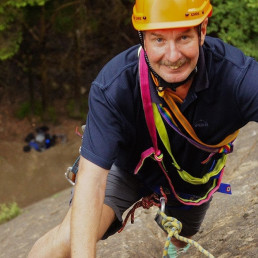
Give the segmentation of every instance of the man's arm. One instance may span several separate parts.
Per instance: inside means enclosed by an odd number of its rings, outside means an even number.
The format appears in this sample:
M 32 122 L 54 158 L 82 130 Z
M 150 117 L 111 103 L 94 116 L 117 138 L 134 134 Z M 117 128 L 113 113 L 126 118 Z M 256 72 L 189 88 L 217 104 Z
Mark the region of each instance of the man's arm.
M 78 257 L 91 258 L 96 256 L 96 245 L 98 234 L 102 210 L 104 199 L 106 183 L 108 171 L 96 165 L 82 157 L 80 159 L 79 170 L 77 175 L 77 179 L 74 196 L 72 204 L 71 229 L 71 254 L 73 258 Z

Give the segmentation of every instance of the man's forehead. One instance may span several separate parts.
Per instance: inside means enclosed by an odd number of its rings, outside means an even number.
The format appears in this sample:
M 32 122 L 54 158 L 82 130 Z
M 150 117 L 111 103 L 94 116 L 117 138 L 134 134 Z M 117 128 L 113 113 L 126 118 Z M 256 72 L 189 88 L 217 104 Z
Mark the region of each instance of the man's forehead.
M 191 32 L 195 30 L 195 27 L 188 27 L 184 28 L 178 28 L 166 29 L 150 30 L 143 32 L 148 34 L 150 35 L 157 36 L 161 36 L 165 34 L 173 32 L 180 33 L 187 33 Z

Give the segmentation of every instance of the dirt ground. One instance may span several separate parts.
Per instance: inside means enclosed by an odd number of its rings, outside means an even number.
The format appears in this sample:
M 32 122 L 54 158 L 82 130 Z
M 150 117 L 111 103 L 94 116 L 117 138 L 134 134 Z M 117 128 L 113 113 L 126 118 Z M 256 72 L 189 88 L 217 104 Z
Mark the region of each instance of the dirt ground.
M 63 121 L 59 126 L 51 127 L 54 132 L 67 134 L 68 141 L 64 144 L 59 144 L 45 152 L 39 153 L 35 152 L 26 153 L 22 152 L 24 134 L 32 129 L 24 123 L 17 122 L 14 126 L 4 129 L 3 133 L 16 136 L 15 140 L 7 140 L 1 136 L 0 154 L 1 174 L 0 201 L 16 200 L 20 206 L 26 206 L 20 216 L 7 223 L 0 225 L 0 257 L 7 258 L 26 257 L 31 247 L 36 240 L 51 228 L 61 222 L 68 209 L 68 203 L 71 189 L 69 185 L 64 179 L 63 173 L 77 155 L 81 139 L 74 134 L 74 128 L 78 125 L 79 121 Z M 232 196 L 216 193 L 200 231 L 194 238 L 199 243 L 216 257 L 222 258 L 233 257 L 258 257 L 257 214 L 258 193 L 257 189 L 258 151 L 258 124 L 250 123 L 246 128 L 242 130 L 235 144 L 234 154 L 230 156 L 223 181 L 231 184 L 233 192 Z M 155 208 L 148 210 L 138 209 L 135 216 L 135 225 L 128 224 L 123 232 L 98 243 L 97 258 L 111 257 L 116 258 L 133 258 L 161 257 L 165 238 L 163 233 L 153 221 L 156 212 Z M 179 257 L 205 257 L 192 246 L 188 253 Z M 35 204 L 27 206 L 30 202 Z
M 32 121 L 28 119 L 18 120 L 11 112 L 8 108 L 1 106 L 0 119 L 0 165 L 1 169 L 0 192 L 0 203 L 17 202 L 19 207 L 24 207 L 49 196 L 70 186 L 68 182 L 64 179 L 64 174 L 68 166 L 72 165 L 78 155 L 79 147 L 82 139 L 75 134 L 75 127 L 80 127 L 83 121 L 64 118 L 60 117 L 58 122 L 54 124 L 50 123 L 41 123 L 37 121 Z M 42 152 L 38 152 L 33 149 L 27 153 L 23 152 L 23 147 L 27 144 L 24 140 L 27 135 L 31 132 L 35 133 L 35 128 L 44 125 L 48 126 L 51 134 L 64 135 L 66 140 L 63 143 L 60 139 L 56 145 Z

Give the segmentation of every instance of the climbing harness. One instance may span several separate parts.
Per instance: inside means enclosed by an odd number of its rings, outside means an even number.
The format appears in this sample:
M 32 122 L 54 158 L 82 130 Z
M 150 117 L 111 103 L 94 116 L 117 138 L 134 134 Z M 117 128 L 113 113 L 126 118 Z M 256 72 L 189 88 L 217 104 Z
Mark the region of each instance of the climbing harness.
M 213 193 L 219 190 L 221 185 L 224 186 L 220 189 L 230 189 L 229 185 L 220 184 L 221 182 L 224 170 L 227 154 L 233 151 L 233 140 L 237 137 L 238 131 L 228 137 L 220 143 L 216 145 L 208 145 L 200 141 L 188 121 L 181 113 L 177 106 L 173 101 L 169 96 L 168 100 L 173 102 L 171 106 L 173 112 L 175 108 L 173 104 L 177 107 L 175 118 L 170 118 L 173 116 L 162 113 L 157 105 L 151 101 L 150 87 L 149 84 L 148 68 L 144 56 L 144 52 L 141 48 L 139 51 L 139 68 L 140 84 L 143 106 L 147 125 L 153 146 L 142 153 L 141 158 L 136 168 L 134 173 L 137 174 L 142 166 L 147 157 L 151 157 L 157 161 L 166 178 L 173 193 L 177 200 L 186 205 L 200 205 L 210 199 Z M 213 162 L 209 172 L 201 178 L 194 177 L 182 169 L 176 161 L 171 151 L 170 144 L 166 129 L 161 117 L 163 114 L 166 119 L 166 115 L 172 121 L 177 120 L 189 134 L 187 137 L 179 128 L 175 122 L 171 128 L 181 135 L 198 148 L 203 150 L 204 149 L 211 153 L 208 158 L 209 159 L 216 153 L 221 153 L 221 158 Z M 176 169 L 181 179 L 190 184 L 197 185 L 201 185 L 206 183 L 210 180 L 212 180 L 212 184 L 209 190 L 202 196 L 192 196 L 188 199 L 176 192 L 163 161 L 163 155 L 158 147 L 156 129 L 161 140 L 172 160 L 172 164 Z M 230 193 L 230 191 L 225 191 L 225 193 Z M 172 91 L 171 89 L 167 89 L 168 91 Z

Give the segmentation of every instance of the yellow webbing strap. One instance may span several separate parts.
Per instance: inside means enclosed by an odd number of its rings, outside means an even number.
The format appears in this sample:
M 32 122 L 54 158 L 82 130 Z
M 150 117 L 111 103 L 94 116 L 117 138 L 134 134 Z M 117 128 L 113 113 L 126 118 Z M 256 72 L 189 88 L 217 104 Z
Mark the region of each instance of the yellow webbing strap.
M 169 138 L 163 121 L 157 107 L 155 103 L 152 104 L 153 109 L 154 117 L 155 122 L 158 133 L 166 149 L 171 157 L 172 158 L 174 167 L 176 168 L 181 178 L 185 181 L 192 184 L 196 185 L 203 184 L 207 183 L 210 179 L 210 178 L 215 176 L 219 174 L 219 173 L 223 168 L 225 164 L 227 159 L 227 155 L 223 154 L 221 158 L 217 161 L 215 166 L 213 170 L 210 172 L 206 174 L 201 178 L 198 178 L 194 177 L 184 170 L 180 168 L 173 155 L 171 149 Z

